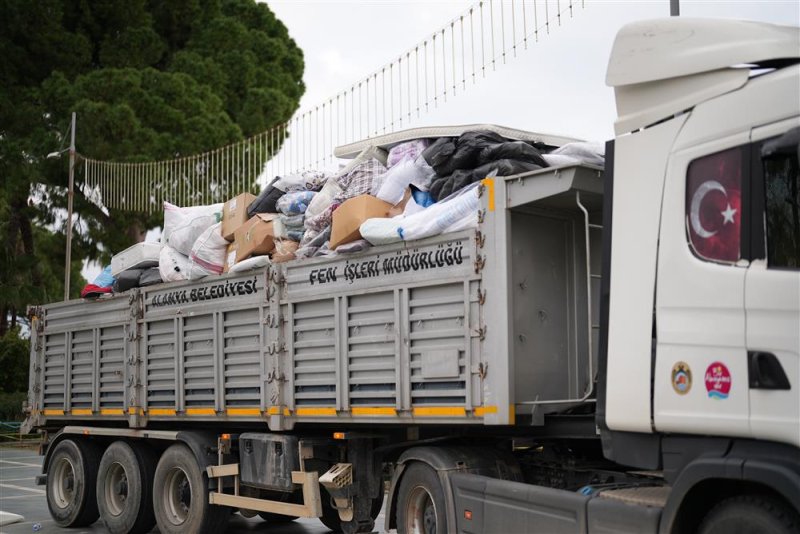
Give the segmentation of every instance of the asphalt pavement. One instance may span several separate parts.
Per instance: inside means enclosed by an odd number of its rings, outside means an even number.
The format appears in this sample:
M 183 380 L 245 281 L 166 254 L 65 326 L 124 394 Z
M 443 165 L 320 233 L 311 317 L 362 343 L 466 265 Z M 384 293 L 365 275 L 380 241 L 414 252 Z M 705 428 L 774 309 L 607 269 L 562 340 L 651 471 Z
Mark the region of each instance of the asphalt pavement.
M 38 532 L 47 533 L 102 533 L 106 532 L 100 519 L 88 528 L 82 529 L 63 529 L 56 526 L 50 517 L 47 506 L 45 487 L 35 485 L 34 477 L 41 472 L 42 457 L 38 456 L 35 449 L 0 447 L 0 511 L 24 516 L 24 521 L 0 527 L 0 534 L 14 534 Z M 330 532 L 318 519 L 299 519 L 288 524 L 270 525 L 258 517 L 247 519 L 236 513 L 231 519 L 225 532 L 229 534 L 243 532 L 279 534 L 320 534 Z M 382 511 L 376 522 L 376 530 L 383 526 L 384 516 Z M 159 533 L 157 528 L 151 532 Z

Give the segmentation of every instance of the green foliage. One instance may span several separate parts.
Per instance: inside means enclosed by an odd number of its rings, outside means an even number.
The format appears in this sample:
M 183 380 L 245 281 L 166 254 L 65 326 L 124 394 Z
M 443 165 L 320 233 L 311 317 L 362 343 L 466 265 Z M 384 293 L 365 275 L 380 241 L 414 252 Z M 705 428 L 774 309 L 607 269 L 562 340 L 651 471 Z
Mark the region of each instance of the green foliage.
M 265 4 L 249 0 L 178 0 L 160 3 L 146 0 L 0 0 L 0 148 L 0 335 L 9 328 L 11 314 L 23 315 L 26 305 L 60 299 L 64 258 L 63 211 L 66 205 L 67 157 L 46 160 L 45 154 L 68 147 L 67 131 L 71 112 L 77 112 L 77 151 L 95 159 L 140 162 L 183 156 L 215 148 L 289 120 L 303 93 L 303 56 L 286 29 Z M 75 212 L 79 220 L 73 240 L 73 272 L 84 258 L 107 262 L 112 254 L 134 243 L 147 229 L 161 224 L 161 217 L 124 212 L 105 214 L 81 196 L 80 172 L 76 174 Z M 73 293 L 84 283 L 73 275 Z
M 0 420 L 5 421 L 23 421 L 25 417 L 22 411 L 22 406 L 25 401 L 27 396 L 27 392 L 18 392 L 8 393 L 0 392 Z
M 30 347 L 30 339 L 21 339 L 19 327 L 8 331 L 4 336 L 0 337 L 0 393 L 26 392 L 28 388 L 28 367 Z

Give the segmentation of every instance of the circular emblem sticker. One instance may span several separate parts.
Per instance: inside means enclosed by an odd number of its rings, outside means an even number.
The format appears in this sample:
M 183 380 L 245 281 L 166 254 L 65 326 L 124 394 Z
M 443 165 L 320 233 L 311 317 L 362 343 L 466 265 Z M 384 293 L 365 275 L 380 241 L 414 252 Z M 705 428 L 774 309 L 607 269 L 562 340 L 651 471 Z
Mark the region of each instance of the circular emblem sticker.
M 671 376 L 672 387 L 677 394 L 684 395 L 690 391 L 692 384 L 692 376 L 690 368 L 685 362 L 679 361 L 673 366 Z
M 705 384 L 709 398 L 720 399 L 726 399 L 729 395 L 732 383 L 731 375 L 726 365 L 720 362 L 713 362 L 707 369 L 705 375 Z

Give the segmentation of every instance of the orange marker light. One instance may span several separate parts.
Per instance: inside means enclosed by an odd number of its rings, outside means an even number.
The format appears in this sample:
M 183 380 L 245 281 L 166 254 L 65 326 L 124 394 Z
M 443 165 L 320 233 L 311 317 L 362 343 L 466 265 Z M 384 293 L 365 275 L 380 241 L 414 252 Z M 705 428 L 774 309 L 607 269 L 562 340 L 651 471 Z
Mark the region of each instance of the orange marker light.
M 466 520 L 472 520 L 472 512 L 469 510 L 464 510 L 464 516 Z
M 334 432 L 333 437 L 334 439 L 339 440 L 344 440 L 346 436 L 347 435 L 343 432 Z
M 231 439 L 231 435 L 229 434 L 222 434 L 221 437 L 221 439 L 225 440 L 229 440 Z

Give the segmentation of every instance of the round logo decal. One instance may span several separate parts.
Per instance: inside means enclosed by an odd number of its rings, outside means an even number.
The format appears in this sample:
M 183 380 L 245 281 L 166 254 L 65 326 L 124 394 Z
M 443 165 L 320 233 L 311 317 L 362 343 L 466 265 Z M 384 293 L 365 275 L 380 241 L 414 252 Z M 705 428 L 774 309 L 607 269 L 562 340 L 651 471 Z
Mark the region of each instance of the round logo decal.
M 672 367 L 671 380 L 674 391 L 680 395 L 685 395 L 690 391 L 692 384 L 692 376 L 690 368 L 685 362 L 679 361 Z
M 720 399 L 726 399 L 729 395 L 732 383 L 731 375 L 726 365 L 720 362 L 713 362 L 707 369 L 705 375 L 705 384 L 709 398 Z

